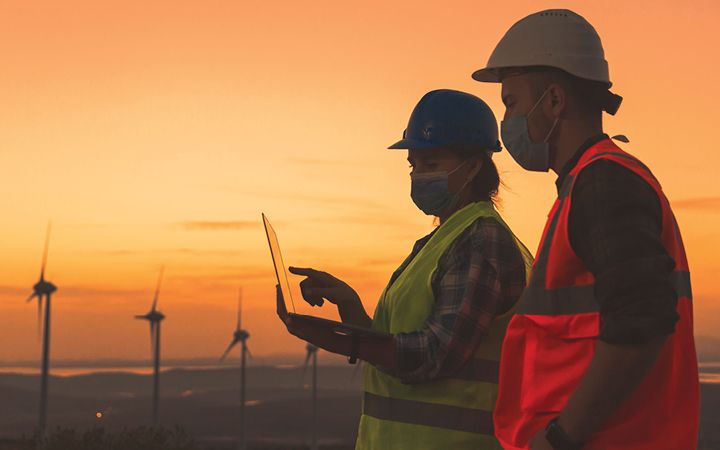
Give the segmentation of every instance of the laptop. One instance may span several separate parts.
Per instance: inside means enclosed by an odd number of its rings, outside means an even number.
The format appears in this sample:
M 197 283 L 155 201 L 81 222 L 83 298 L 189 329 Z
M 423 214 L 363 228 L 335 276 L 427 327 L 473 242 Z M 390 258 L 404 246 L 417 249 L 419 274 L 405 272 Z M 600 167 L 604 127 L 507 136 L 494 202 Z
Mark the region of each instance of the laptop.
M 295 313 L 295 309 L 294 302 L 290 288 L 286 268 L 283 261 L 277 236 L 267 217 L 263 212 L 262 217 L 274 267 L 278 283 L 280 286 L 288 316 L 294 320 L 310 322 L 317 326 L 329 328 L 338 334 L 372 337 L 377 338 L 391 338 L 391 334 L 377 331 L 367 328 L 319 317 Z M 286 306 L 289 298 L 292 310 Z

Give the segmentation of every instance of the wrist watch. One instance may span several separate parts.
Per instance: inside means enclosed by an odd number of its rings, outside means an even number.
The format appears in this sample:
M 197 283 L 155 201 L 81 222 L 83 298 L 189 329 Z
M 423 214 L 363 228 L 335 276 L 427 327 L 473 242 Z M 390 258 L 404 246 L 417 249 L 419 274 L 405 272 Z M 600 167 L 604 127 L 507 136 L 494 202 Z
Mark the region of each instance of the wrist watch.
M 351 364 L 355 364 L 357 363 L 358 351 L 358 338 L 353 334 L 350 335 L 351 339 L 351 347 L 350 354 L 348 357 L 348 363 Z
M 583 444 L 574 443 L 558 423 L 560 417 L 556 417 L 548 423 L 545 429 L 545 437 L 554 450 L 581 450 Z

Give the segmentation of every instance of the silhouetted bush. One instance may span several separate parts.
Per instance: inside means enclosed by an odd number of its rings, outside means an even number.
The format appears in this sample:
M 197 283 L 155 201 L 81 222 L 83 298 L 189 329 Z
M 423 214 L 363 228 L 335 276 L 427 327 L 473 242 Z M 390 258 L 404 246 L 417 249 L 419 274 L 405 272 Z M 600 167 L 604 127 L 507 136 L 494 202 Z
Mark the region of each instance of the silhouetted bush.
M 49 434 L 45 442 L 44 450 L 199 450 L 200 448 L 187 434 L 182 427 L 178 426 L 172 429 L 157 427 L 142 427 L 134 429 L 126 429 L 120 432 L 109 432 L 99 427 L 84 431 L 80 431 L 70 428 L 59 428 Z

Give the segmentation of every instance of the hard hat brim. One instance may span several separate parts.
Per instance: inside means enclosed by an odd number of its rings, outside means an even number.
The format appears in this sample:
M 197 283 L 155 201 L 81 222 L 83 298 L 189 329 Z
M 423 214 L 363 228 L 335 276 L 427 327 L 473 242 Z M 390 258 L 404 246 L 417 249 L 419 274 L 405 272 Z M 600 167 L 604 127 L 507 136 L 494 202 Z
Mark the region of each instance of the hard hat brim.
M 403 139 L 388 147 L 388 149 L 425 149 L 438 148 L 444 146 L 437 143 L 414 139 Z
M 487 68 L 479 69 L 472 73 L 472 78 L 477 81 L 482 82 L 500 83 L 502 81 L 500 77 L 498 69 L 494 68 L 486 67 Z
M 410 139 L 403 139 L 388 147 L 388 149 L 407 149 L 420 150 L 437 148 L 448 147 L 448 144 L 442 144 L 429 142 L 420 140 Z M 498 140 L 496 145 L 485 149 L 486 152 L 492 153 L 496 153 L 502 151 L 502 148 Z

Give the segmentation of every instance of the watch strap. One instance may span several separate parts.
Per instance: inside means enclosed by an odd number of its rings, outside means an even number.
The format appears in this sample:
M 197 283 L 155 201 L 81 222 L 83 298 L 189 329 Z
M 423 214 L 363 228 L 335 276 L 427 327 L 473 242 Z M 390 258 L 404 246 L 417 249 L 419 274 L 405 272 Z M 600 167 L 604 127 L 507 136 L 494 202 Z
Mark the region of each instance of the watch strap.
M 556 417 L 548 423 L 545 429 L 545 438 L 555 450 L 581 450 L 583 444 L 579 444 L 573 441 L 559 424 L 559 417 Z

